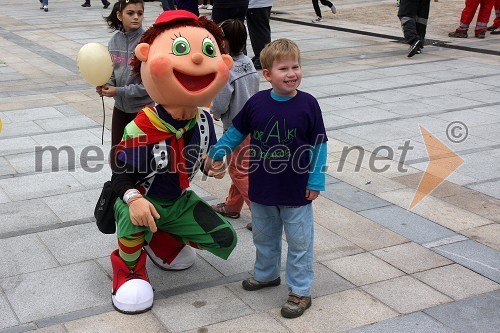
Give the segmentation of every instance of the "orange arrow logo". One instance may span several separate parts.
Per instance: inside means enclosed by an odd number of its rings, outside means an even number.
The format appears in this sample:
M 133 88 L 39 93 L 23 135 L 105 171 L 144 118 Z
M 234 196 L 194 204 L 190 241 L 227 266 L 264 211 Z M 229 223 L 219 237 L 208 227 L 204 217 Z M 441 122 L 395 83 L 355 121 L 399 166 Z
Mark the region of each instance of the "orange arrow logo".
M 420 125 L 421 133 L 423 137 L 430 161 L 417 189 L 412 202 L 410 205 L 410 210 L 413 208 L 436 188 L 451 174 L 465 161 L 428 131 Z

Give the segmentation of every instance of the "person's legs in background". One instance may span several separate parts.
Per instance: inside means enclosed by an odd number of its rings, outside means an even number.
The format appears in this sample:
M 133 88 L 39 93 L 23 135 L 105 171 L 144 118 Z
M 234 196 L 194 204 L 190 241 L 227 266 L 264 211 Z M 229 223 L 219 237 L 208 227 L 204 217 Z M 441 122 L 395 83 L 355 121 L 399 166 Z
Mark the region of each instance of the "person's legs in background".
M 247 26 L 251 42 L 252 47 L 254 54 L 252 60 L 256 69 L 262 69 L 260 62 L 260 53 L 267 43 L 268 44 L 271 40 L 271 30 L 270 25 L 271 7 L 263 7 L 261 8 L 249 8 L 246 15 L 247 21 Z
M 468 36 L 467 32 L 470 25 L 473 19 L 477 9 L 481 1 L 482 0 L 465 0 L 465 7 L 462 12 L 461 15 L 459 27 L 454 31 L 449 33 L 448 36 L 454 38 L 467 38 Z
M 488 22 L 490 17 L 494 2 L 493 0 L 482 0 L 480 4 L 479 11 L 477 17 L 476 25 L 475 30 L 475 37 L 481 39 L 485 38 L 485 34 L 487 30 L 487 28 Z
M 166 11 L 171 10 L 175 10 L 175 1 L 173 0 L 161 0 L 163 10 Z
M 419 2 L 414 0 L 401 0 L 399 9 L 398 10 L 398 18 L 400 19 L 401 25 L 405 40 L 410 46 L 408 53 L 408 57 L 412 57 L 419 52 L 423 44 L 417 31 L 417 15 L 419 7 Z

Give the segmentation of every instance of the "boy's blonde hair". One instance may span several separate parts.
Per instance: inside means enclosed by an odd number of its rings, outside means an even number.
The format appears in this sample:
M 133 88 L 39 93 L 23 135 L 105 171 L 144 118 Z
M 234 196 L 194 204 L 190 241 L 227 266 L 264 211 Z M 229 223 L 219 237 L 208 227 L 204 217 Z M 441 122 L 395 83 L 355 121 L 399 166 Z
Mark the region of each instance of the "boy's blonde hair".
M 262 68 L 270 70 L 275 60 L 280 60 L 286 58 L 292 58 L 297 59 L 300 65 L 300 51 L 298 45 L 290 39 L 282 38 L 283 39 L 278 39 L 271 42 L 265 46 L 260 55 L 260 61 Z

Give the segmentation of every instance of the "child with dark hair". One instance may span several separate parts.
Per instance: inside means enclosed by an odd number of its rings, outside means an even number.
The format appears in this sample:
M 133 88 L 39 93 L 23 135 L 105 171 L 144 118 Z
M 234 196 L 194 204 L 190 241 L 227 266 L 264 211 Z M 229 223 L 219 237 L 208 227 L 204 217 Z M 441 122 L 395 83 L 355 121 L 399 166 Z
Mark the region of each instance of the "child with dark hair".
M 214 118 L 222 120 L 224 132 L 230 127 L 233 119 L 240 111 L 249 98 L 259 91 L 259 76 L 250 58 L 242 53 L 246 48 L 247 32 L 243 22 L 237 19 L 230 19 L 222 22 L 220 26 L 224 34 L 224 46 L 226 51 L 230 54 L 233 59 L 234 64 L 230 72 L 230 77 L 228 82 L 215 98 L 212 103 L 210 110 Z M 244 155 L 248 150 L 250 139 L 249 135 L 232 154 L 228 156 L 228 172 L 232 181 L 229 193 L 224 203 L 222 203 L 212 206 L 213 209 L 224 216 L 232 218 L 239 218 L 241 210 L 245 202 L 249 208 L 250 204 L 248 197 L 248 158 Z
M 130 63 L 134 55 L 134 49 L 144 32 L 142 25 L 144 12 L 144 0 L 120 0 L 115 3 L 109 16 L 104 18 L 110 30 L 116 32 L 109 42 L 108 47 L 113 63 L 113 72 L 109 81 L 104 85 L 96 88 L 96 92 L 101 96 L 112 97 L 116 100 L 113 109 L 111 132 L 112 136 L 112 146 L 117 145 L 121 140 L 125 126 L 134 119 L 137 113 L 144 105 L 152 103 L 152 99 L 148 95 L 143 85 L 140 81 L 138 75 L 132 73 L 132 69 Z

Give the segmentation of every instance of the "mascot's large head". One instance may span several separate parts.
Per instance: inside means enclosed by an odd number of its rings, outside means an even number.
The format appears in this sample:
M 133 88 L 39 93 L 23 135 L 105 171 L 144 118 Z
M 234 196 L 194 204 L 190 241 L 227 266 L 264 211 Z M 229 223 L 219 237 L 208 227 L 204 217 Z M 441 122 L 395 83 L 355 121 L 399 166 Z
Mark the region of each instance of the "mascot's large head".
M 223 53 L 223 37 L 222 30 L 213 22 L 204 17 L 200 18 L 190 12 L 182 10 L 164 11 L 157 19 L 153 26 L 146 31 L 135 50 L 135 57 L 132 62 L 133 71 L 139 74 L 148 93 L 155 102 L 161 105 L 176 119 L 190 119 L 195 115 L 197 108 L 210 102 L 227 82 L 229 77 L 229 71 L 233 64 L 232 58 L 228 55 Z

